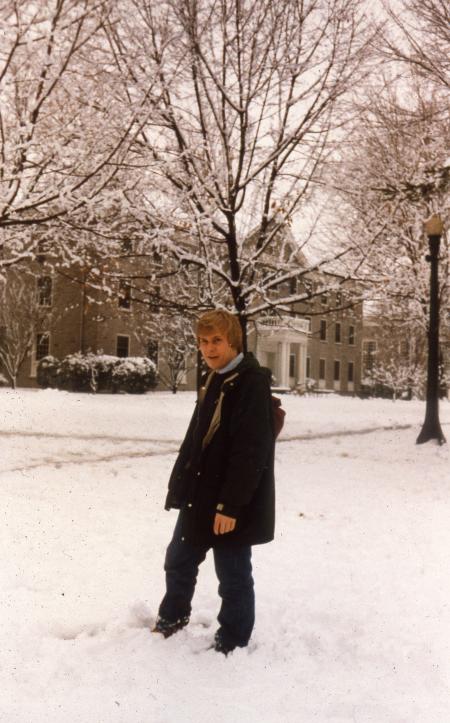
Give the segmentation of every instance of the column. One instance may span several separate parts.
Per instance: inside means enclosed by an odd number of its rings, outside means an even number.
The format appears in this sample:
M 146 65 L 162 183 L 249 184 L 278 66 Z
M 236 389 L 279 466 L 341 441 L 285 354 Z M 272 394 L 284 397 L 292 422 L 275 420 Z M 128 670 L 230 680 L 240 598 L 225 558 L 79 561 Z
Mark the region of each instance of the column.
M 289 358 L 290 344 L 284 341 L 278 343 L 278 366 L 277 364 L 278 372 L 277 376 L 278 378 L 278 386 L 285 387 L 289 387 Z
M 306 345 L 302 340 L 299 345 L 299 364 L 298 373 L 297 384 L 304 388 L 306 387 L 306 362 L 307 350 Z

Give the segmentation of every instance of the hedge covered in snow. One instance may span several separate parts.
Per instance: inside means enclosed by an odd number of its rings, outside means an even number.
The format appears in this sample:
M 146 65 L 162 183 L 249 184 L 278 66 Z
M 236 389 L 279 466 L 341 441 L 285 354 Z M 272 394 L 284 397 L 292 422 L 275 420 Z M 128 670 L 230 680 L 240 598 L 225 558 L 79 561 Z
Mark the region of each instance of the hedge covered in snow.
M 85 392 L 137 393 L 144 393 L 156 387 L 157 381 L 157 373 L 155 364 L 149 359 L 144 357 L 131 357 L 123 358 L 106 355 L 76 353 L 59 360 L 52 356 L 46 356 L 38 363 L 37 372 L 37 383 L 44 388 L 54 388 L 68 391 Z

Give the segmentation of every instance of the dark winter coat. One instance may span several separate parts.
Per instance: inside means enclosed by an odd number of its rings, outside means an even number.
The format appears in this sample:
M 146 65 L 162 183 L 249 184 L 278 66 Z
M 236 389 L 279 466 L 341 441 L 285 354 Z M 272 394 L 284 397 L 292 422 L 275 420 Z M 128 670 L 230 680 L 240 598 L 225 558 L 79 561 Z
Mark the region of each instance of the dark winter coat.
M 177 508 L 182 510 L 182 535 L 193 545 L 250 545 L 268 542 L 274 537 L 275 498 L 274 485 L 274 449 L 275 443 L 270 386 L 270 371 L 262 368 L 251 354 L 247 354 L 235 369 L 222 375 L 210 373 L 207 378 L 208 389 L 202 388 L 188 429 L 170 478 L 166 509 Z M 237 519 L 235 531 L 214 536 L 213 523 L 217 511 Z

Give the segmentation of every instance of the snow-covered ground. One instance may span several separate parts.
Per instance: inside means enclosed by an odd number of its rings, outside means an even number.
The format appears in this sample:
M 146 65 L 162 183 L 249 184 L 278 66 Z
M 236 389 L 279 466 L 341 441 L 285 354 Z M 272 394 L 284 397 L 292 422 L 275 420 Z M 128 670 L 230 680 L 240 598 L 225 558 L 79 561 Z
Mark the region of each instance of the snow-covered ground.
M 277 447 L 278 524 L 275 542 L 253 549 L 257 598 L 257 622 L 250 646 L 225 658 L 210 649 L 218 607 L 217 584 L 210 558 L 202 565 L 191 625 L 168 641 L 148 632 L 163 590 L 162 558 L 177 514 L 162 511 L 168 475 L 193 406 L 193 394 L 154 393 L 142 397 L 73 395 L 54 391 L 0 391 L 1 544 L 0 655 L 0 722 L 5 723 L 244 723 L 449 723 L 450 715 L 450 445 L 414 445 L 424 414 L 424 403 L 331 398 L 282 398 L 289 416 Z M 450 403 L 440 405 L 443 428 L 450 442 Z

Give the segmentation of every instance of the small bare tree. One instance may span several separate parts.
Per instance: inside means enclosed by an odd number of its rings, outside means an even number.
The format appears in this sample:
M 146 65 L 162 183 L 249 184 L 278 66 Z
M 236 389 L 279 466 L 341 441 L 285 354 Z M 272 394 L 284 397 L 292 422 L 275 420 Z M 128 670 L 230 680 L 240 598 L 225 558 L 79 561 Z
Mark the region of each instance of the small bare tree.
M 12 388 L 16 387 L 17 376 L 21 366 L 34 347 L 37 334 L 41 331 L 46 332 L 45 326 L 49 316 L 49 308 L 42 303 L 43 299 L 36 285 L 36 278 L 32 273 L 18 267 L 9 269 L 8 274 L 0 280 L 0 363 L 9 378 Z
M 196 367 L 197 361 L 196 353 L 197 347 L 196 340 L 193 333 L 193 318 L 165 312 L 154 315 L 148 315 L 136 329 L 135 334 L 143 345 L 153 347 L 154 357 L 157 357 L 159 379 L 175 394 L 185 380 L 187 373 Z

